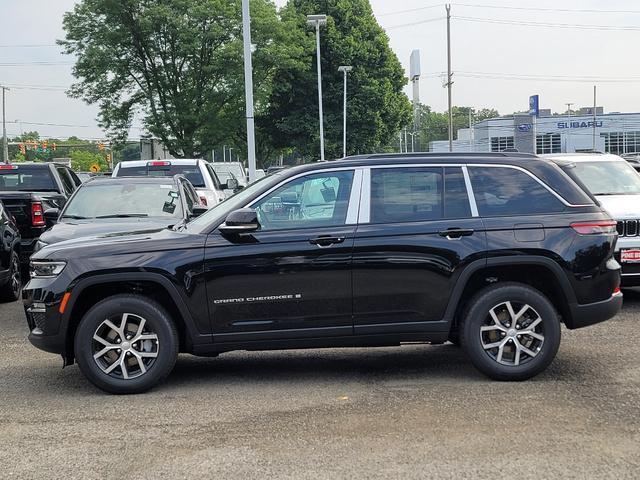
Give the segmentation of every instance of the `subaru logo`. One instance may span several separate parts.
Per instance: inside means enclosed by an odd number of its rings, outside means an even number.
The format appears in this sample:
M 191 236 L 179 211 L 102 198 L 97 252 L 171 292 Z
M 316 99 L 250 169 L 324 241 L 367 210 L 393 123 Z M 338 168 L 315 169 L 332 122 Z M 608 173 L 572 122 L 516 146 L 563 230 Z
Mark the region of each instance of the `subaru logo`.
M 527 132 L 531 131 L 532 127 L 532 125 L 530 124 L 519 124 L 521 125 L 517 125 L 517 130 L 520 132 Z

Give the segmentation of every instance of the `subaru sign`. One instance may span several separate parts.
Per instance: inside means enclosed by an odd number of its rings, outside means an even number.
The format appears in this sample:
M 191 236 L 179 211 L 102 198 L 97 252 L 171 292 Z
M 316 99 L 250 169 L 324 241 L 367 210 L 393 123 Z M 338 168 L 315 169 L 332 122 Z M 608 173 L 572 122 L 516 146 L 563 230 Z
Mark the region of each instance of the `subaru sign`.
M 557 129 L 570 129 L 589 128 L 593 128 L 595 123 L 595 127 L 599 128 L 603 128 L 603 121 L 600 120 L 595 122 L 591 121 L 582 121 L 560 122 L 557 123 Z
M 539 115 L 539 95 L 534 95 L 529 97 L 529 115 L 532 116 L 538 117 Z
M 520 124 L 516 127 L 519 132 L 527 132 L 531 131 L 532 127 L 532 124 Z

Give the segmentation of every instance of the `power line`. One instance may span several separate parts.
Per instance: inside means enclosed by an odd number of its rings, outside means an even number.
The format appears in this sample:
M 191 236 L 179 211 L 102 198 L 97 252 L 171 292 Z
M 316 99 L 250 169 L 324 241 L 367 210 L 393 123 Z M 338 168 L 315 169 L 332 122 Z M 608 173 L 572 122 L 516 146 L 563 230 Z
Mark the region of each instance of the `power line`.
M 0 48 L 37 48 L 54 47 L 58 47 L 61 45 L 53 44 L 7 44 L 3 45 L 0 45 Z
M 415 8 L 397 11 L 391 12 L 387 12 L 376 15 L 378 16 L 388 16 L 395 15 L 420 11 L 426 10 L 438 7 L 443 7 L 443 4 L 434 4 L 432 5 Z
M 576 75 L 572 76 L 547 74 L 518 74 L 498 72 L 455 71 L 455 76 L 483 79 L 498 79 L 511 80 L 534 81 L 551 81 L 568 82 L 623 83 L 633 83 L 640 82 L 640 76 L 624 77 L 601 77 L 582 75 Z M 431 72 L 421 75 L 423 79 L 441 77 L 446 77 L 446 72 Z
M 454 6 L 468 7 L 473 8 L 482 8 L 506 10 L 542 11 L 555 12 L 582 13 L 602 13 L 625 14 L 640 14 L 640 10 L 610 10 L 588 9 L 574 9 L 552 8 L 530 7 L 507 6 L 499 5 L 465 4 L 467 3 L 453 3 Z
M 589 30 L 624 31 L 640 31 L 640 26 L 599 25 L 591 24 L 577 24 L 555 23 L 533 22 L 528 21 L 508 20 L 488 18 L 458 16 L 454 16 L 455 19 L 468 22 L 487 23 L 507 25 L 513 25 L 537 27 L 578 29 Z
M 15 121 L 10 121 L 6 123 L 29 125 L 36 126 L 52 126 L 57 127 L 78 128 L 100 128 L 96 125 L 83 125 L 63 124 L 51 123 L 35 122 L 21 121 L 17 120 Z M 130 129 L 144 129 L 141 127 L 131 126 Z
M 387 30 L 404 27 L 414 26 L 437 21 L 446 19 L 446 17 L 442 16 L 443 17 L 439 17 L 428 19 L 423 20 L 415 22 L 396 25 L 391 26 L 383 28 Z
M 73 65 L 75 62 L 65 62 L 45 61 L 40 62 L 18 62 L 4 63 L 0 63 L 0 67 L 5 67 L 26 66 L 43 66 L 66 65 Z

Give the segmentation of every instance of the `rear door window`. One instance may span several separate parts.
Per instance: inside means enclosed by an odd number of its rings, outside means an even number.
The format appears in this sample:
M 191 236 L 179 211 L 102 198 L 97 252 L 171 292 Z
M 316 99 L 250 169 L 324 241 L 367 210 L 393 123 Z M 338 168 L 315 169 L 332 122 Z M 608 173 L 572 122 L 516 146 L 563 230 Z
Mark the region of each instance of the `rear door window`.
M 503 167 L 469 167 L 470 176 L 479 213 L 482 217 L 555 213 L 564 211 L 565 205 L 543 185 L 527 173 L 513 168 Z

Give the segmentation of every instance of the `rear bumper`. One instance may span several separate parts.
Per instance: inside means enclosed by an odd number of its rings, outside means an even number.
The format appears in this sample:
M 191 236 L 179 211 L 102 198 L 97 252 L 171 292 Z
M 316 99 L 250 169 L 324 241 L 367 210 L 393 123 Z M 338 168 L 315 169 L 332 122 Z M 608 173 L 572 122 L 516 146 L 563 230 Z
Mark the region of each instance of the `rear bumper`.
M 623 294 L 618 292 L 606 300 L 599 302 L 588 304 L 570 304 L 571 314 L 572 319 L 566 319 L 565 323 L 568 329 L 576 329 L 585 327 L 605 321 L 615 316 L 621 309 L 623 302 Z

